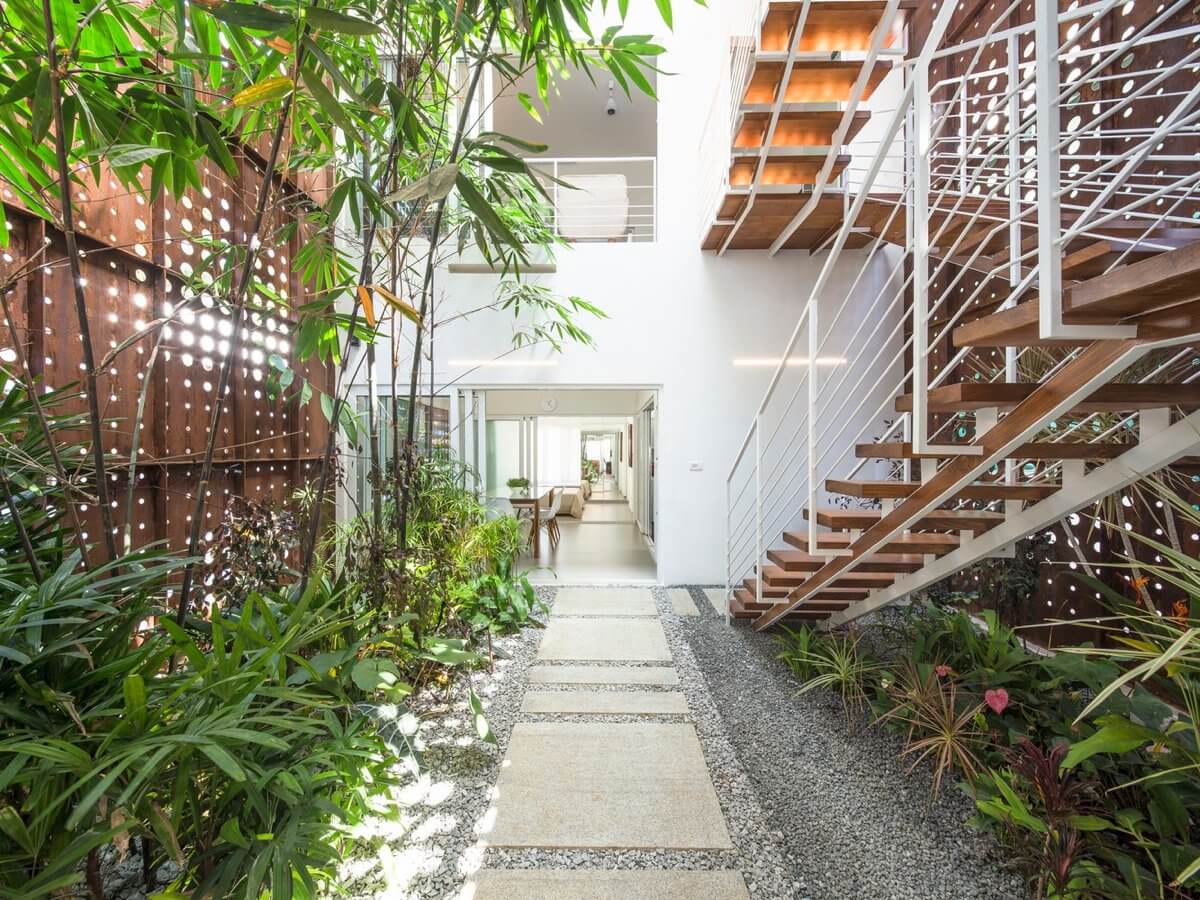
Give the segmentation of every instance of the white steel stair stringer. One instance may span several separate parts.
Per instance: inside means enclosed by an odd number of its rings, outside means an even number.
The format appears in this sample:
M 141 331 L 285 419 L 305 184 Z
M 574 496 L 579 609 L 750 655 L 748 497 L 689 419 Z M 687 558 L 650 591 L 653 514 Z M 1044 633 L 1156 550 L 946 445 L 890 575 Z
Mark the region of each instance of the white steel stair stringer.
M 867 599 L 832 615 L 824 625 L 833 628 L 859 618 L 952 575 L 1008 545 L 1055 523 L 1064 517 L 1116 492 L 1195 451 L 1200 447 L 1200 412 L 1194 412 L 1154 435 L 1144 435 L 1138 444 L 1120 456 L 1098 467 L 1057 492 L 912 574 L 900 577 L 891 587 L 879 591 Z
M 758 631 L 770 626 L 804 603 L 806 599 L 854 568 L 858 561 L 877 552 L 896 535 L 903 532 L 933 509 L 948 501 L 966 485 L 972 483 L 997 460 L 1001 459 L 1039 430 L 1046 421 L 1056 418 L 1075 406 L 1099 386 L 1108 382 L 1148 351 L 1150 345 L 1131 340 L 1102 342 L 1091 345 L 1059 372 L 1053 381 L 1045 383 L 979 440 L 985 447 L 981 456 L 955 456 L 916 492 L 884 516 L 850 545 L 852 556 L 835 557 L 780 603 L 755 619 L 753 628 Z M 1056 397 L 1051 393 L 1056 382 L 1070 384 L 1069 388 L 1059 390 Z M 1041 409 L 1027 421 L 1021 422 L 1030 412 Z

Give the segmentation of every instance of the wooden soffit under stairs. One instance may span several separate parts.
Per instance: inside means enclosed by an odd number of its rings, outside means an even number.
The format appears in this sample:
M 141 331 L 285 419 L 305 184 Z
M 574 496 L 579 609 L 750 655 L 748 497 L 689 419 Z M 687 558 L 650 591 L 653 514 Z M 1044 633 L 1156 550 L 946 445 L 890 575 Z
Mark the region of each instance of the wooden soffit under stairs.
M 759 47 L 742 94 L 739 115 L 731 136 L 732 156 L 727 190 L 701 244 L 704 250 L 769 248 L 811 198 L 825 164 L 832 157 L 823 197 L 785 245 L 790 249 L 815 249 L 840 227 L 849 205 L 847 196 L 832 188 L 853 159 L 844 149 L 870 120 L 870 112 L 858 108 L 849 118 L 847 131 L 838 142 L 836 134 L 864 66 L 874 33 L 885 15 L 887 2 L 848 2 L 844 0 L 812 0 L 801 23 L 802 2 L 770 2 L 760 26 Z M 892 69 L 891 61 L 880 59 L 870 64 L 860 102 L 865 103 Z M 886 48 L 900 47 L 904 39 L 904 13 L 896 17 L 881 44 Z M 866 232 L 852 236 L 849 247 L 864 247 L 872 238 Z M 901 2 L 901 10 L 915 8 L 915 2 Z

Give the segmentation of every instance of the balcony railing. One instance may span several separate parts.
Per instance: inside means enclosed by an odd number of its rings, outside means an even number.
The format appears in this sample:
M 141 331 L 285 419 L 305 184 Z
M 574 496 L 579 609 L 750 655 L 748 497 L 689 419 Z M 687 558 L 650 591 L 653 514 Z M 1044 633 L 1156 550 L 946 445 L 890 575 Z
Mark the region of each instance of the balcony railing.
M 566 241 L 574 243 L 617 243 L 650 242 L 656 240 L 656 158 L 644 156 L 613 157 L 538 158 L 528 161 L 531 167 L 548 175 L 546 186 L 553 202 L 552 216 L 556 233 Z

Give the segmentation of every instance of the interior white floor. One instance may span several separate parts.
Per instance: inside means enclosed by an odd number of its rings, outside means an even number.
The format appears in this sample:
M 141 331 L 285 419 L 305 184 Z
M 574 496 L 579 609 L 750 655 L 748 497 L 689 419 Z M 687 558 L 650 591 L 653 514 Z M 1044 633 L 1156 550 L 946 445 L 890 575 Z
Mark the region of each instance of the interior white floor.
M 520 564 L 528 570 L 530 581 L 539 584 L 566 584 L 657 583 L 657 567 L 648 545 L 635 521 L 633 513 L 611 478 L 602 478 L 597 483 L 580 519 L 564 516 L 557 518 L 561 537 L 557 547 L 553 547 L 546 532 L 541 535 L 540 556 L 536 561 L 529 552 L 522 555 Z

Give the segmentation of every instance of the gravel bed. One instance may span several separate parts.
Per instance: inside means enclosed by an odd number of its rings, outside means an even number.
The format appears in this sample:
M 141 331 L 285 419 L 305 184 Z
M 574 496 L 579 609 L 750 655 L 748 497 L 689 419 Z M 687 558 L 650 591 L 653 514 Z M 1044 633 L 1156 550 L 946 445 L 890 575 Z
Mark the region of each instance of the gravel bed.
M 754 900 L 870 900 L 1015 898 L 1027 895 L 1020 877 L 1002 870 L 991 855 L 994 844 L 965 825 L 972 804 L 949 787 L 932 807 L 927 773 L 906 774 L 893 737 L 867 730 L 849 736 L 836 698 L 814 694 L 796 698 L 792 674 L 773 658 L 774 642 L 743 627 L 727 628 L 700 589 L 691 589 L 700 617 L 676 616 L 665 589 L 653 591 L 680 685 L 526 685 L 543 630 L 532 627 L 496 643 L 507 658 L 497 660 L 496 671 L 472 676 L 498 743 L 488 746 L 477 739 L 462 687 L 447 698 L 427 698 L 421 709 L 420 739 L 424 744 L 424 770 L 418 782 L 407 784 L 360 834 L 340 872 L 344 896 L 377 900 L 457 898 L 467 877 L 479 868 L 739 869 Z M 682 715 L 521 714 L 525 689 L 544 691 L 675 691 L 684 693 L 735 848 L 728 851 L 488 849 L 478 838 L 513 727 L 517 722 L 680 722 Z M 550 602 L 559 586 L 541 586 L 538 595 Z
M 690 658 L 720 713 L 720 723 L 768 815 L 774 833 L 784 836 L 787 858 L 806 898 L 840 900 L 850 897 L 907 900 L 1026 897 L 1028 892 L 1021 875 L 1003 868 L 993 839 L 973 831 L 966 823 L 974 804 L 951 785 L 945 785 L 941 797 L 933 803 L 929 770 L 920 767 L 910 775 L 898 755 L 902 746 L 894 735 L 864 726 L 849 735 L 839 700 L 827 691 L 797 696 L 795 678 L 775 656 L 772 637 L 756 634 L 743 624 L 728 628 L 697 589 L 692 589 L 701 617 L 677 617 L 667 611 L 663 618 L 677 663 Z M 691 702 L 694 677 L 680 669 Z M 685 655 L 675 649 L 680 642 L 688 648 Z
M 669 850 L 661 849 L 639 850 L 565 850 L 508 848 L 504 849 L 490 849 L 487 854 L 488 868 L 509 869 L 571 869 L 575 868 L 635 870 L 640 869 L 670 869 L 690 871 L 708 871 L 739 868 L 738 852 L 727 850 Z
M 576 722 L 581 723 L 590 722 L 613 723 L 670 723 L 675 724 L 688 721 L 690 717 L 686 714 L 615 714 L 611 713 L 601 714 L 566 713 L 522 713 L 522 722 L 560 722 L 565 723 Z
M 808 886 L 787 857 L 787 847 L 778 825 L 771 822 L 728 734 L 692 649 L 685 637 L 686 623 L 702 621 L 696 617 L 677 616 L 665 589 L 654 589 L 655 599 L 673 658 L 703 750 L 716 793 L 732 840 L 738 852 L 737 868 L 741 871 L 753 900 L 784 900 L 811 896 Z M 711 606 L 701 592 L 692 591 L 694 600 L 711 610 Z
M 543 632 L 538 628 L 525 628 L 520 634 L 497 639 L 494 646 L 508 658 L 496 659 L 495 672 L 474 672 L 473 687 L 480 697 L 497 744 L 485 744 L 478 739 L 467 704 L 465 685 L 459 685 L 448 702 L 441 698 L 427 698 L 416 711 L 421 719 L 419 738 L 423 746 L 423 765 L 421 777 L 402 786 L 374 819 L 356 831 L 351 849 L 339 870 L 340 896 L 378 900 L 427 900 L 457 897 L 467 877 L 478 869 L 484 858 L 478 835 L 481 823 L 487 811 L 513 725 L 517 722 L 526 684 L 525 674 L 533 660 Z

